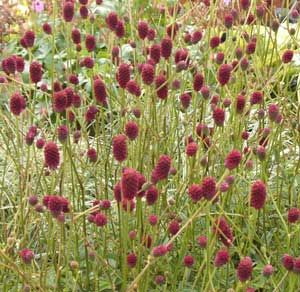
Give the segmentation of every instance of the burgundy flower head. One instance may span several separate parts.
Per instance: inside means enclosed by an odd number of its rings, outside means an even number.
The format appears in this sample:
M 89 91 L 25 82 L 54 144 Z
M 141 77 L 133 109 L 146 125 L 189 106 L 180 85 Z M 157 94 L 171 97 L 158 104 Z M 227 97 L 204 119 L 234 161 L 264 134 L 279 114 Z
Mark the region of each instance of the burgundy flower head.
M 106 87 L 102 79 L 98 78 L 94 80 L 93 90 L 94 88 L 94 94 L 96 101 L 104 106 L 107 104 L 107 96 Z
M 155 71 L 153 66 L 147 63 L 143 65 L 141 75 L 142 75 L 142 79 L 145 84 L 148 85 L 152 84 L 154 80 Z
M 22 47 L 26 49 L 27 48 L 29 47 L 27 45 L 24 37 L 22 37 L 19 42 Z
M 292 61 L 294 53 L 292 52 L 294 51 L 289 49 L 285 51 L 282 56 L 282 62 L 285 64 L 290 63 Z
M 265 183 L 261 180 L 258 180 L 254 182 L 251 187 L 250 198 L 250 205 L 256 209 L 260 209 L 264 207 L 266 199 L 267 194 L 266 189 Z
M 58 216 L 62 211 L 63 207 L 61 197 L 59 196 L 51 196 L 50 195 L 49 200 L 47 204 L 47 207 L 54 217 Z
M 239 164 L 241 160 L 242 156 L 241 152 L 237 150 L 234 149 L 228 154 L 225 160 L 225 167 L 229 169 L 230 170 L 234 169 L 234 168 L 238 167 Z
M 295 207 L 288 209 L 288 222 L 291 223 L 295 223 L 300 220 L 300 209 Z
M 138 22 L 138 26 L 137 28 L 139 37 L 143 40 L 146 38 L 148 33 L 149 27 L 148 23 L 144 21 L 140 21 Z
M 60 160 L 60 156 L 59 151 L 57 146 L 55 142 L 49 141 L 44 147 L 44 151 L 45 165 L 51 169 L 53 170 L 58 168 Z
M 183 260 L 183 262 L 184 266 L 189 268 L 193 266 L 194 264 L 194 260 L 193 256 L 189 255 L 186 255 Z
M 9 57 L 5 59 L 3 59 L 1 65 L 2 69 L 7 75 L 11 74 L 15 74 L 16 68 L 16 62 L 15 58 L 11 56 L 12 57 Z
M 223 86 L 229 82 L 231 76 L 232 66 L 228 64 L 222 64 L 219 68 L 218 72 L 217 77 L 218 80 L 221 85 L 222 86 Z
M 30 73 L 30 78 L 33 83 L 37 83 L 42 80 L 42 66 L 39 62 L 35 61 L 33 61 L 30 65 L 29 71 Z
M 89 15 L 89 11 L 87 7 L 88 6 L 82 5 L 81 4 L 79 11 L 80 15 L 83 19 L 87 19 L 88 15 Z
M 197 30 L 193 32 L 191 36 L 191 42 L 192 44 L 196 44 L 201 40 L 203 35 L 201 30 Z
M 42 27 L 44 32 L 49 35 L 52 34 L 52 28 L 50 24 L 46 23 L 44 23 Z
M 87 152 L 87 156 L 91 163 L 92 162 L 96 162 L 98 157 L 97 154 L 97 153 L 96 149 L 92 148 L 89 148 Z
M 22 72 L 24 71 L 25 63 L 23 57 L 17 56 L 15 57 L 16 69 L 16 70 L 21 73 Z
M 32 195 L 28 198 L 28 202 L 31 206 L 35 206 L 38 202 L 38 197 L 34 195 Z
M 164 75 L 160 74 L 155 79 L 155 84 L 156 92 L 158 97 L 163 100 L 167 98 L 168 94 L 168 86 L 166 77 Z
M 223 244 L 227 246 L 228 247 L 232 245 L 233 239 L 233 234 L 230 226 L 225 218 L 226 217 L 219 217 L 214 223 L 213 232 L 219 237 Z
M 185 107 L 185 109 L 189 107 L 191 101 L 191 97 L 192 98 L 190 93 L 188 92 L 186 92 L 181 95 L 180 96 L 180 101 L 183 107 L 184 109 Z
M 240 66 L 243 71 L 246 71 L 248 69 L 249 63 L 248 59 L 245 57 L 243 58 L 242 58 L 240 62 Z
M 239 47 L 237 49 L 236 47 L 235 54 L 236 58 L 240 60 L 242 58 L 243 54 L 243 50 Z
M 48 85 L 46 83 L 42 83 L 40 86 L 41 91 L 46 92 L 48 91 Z
M 112 30 L 116 30 L 115 29 L 118 23 L 118 14 L 117 16 L 116 12 L 111 12 L 107 15 L 106 19 L 106 23 L 108 27 Z
M 79 29 L 75 28 L 73 28 L 71 33 L 71 37 L 74 44 L 80 44 L 81 42 L 81 34 Z
M 85 119 L 87 123 L 90 123 L 96 119 L 96 116 L 99 111 L 97 107 L 94 105 L 90 105 L 92 106 L 89 106 L 85 114 Z
M 269 118 L 271 121 L 276 121 L 277 118 L 279 114 L 279 109 L 278 105 L 274 104 L 270 104 L 268 108 L 268 112 Z
M 168 226 L 168 232 L 172 235 L 173 235 L 177 234 L 180 229 L 180 225 L 178 221 L 174 219 L 174 220 L 171 221 Z
M 118 46 L 114 46 L 112 49 L 112 57 L 114 58 L 118 58 L 120 53 L 120 50 Z
M 253 54 L 255 52 L 256 48 L 256 42 L 252 41 L 251 41 L 247 44 L 246 49 L 246 53 L 249 55 Z
M 175 58 L 175 62 L 178 66 L 179 64 L 180 63 L 181 63 L 185 65 L 185 69 L 186 68 L 190 60 L 189 59 L 189 51 L 185 48 L 181 48 L 183 49 L 178 49 L 175 53 L 174 60 Z
M 264 5 L 258 5 L 256 8 L 256 14 L 258 18 L 263 18 L 265 14 L 266 10 L 265 12 L 265 8 Z
M 122 200 L 122 196 L 121 183 L 119 182 L 115 184 L 114 189 L 114 197 L 117 202 L 121 202 Z
M 64 90 L 66 97 L 66 106 L 67 108 L 71 106 L 73 102 L 74 91 L 73 90 L 71 87 L 66 87 Z
M 75 113 L 71 110 L 70 109 L 67 113 L 67 120 L 71 123 L 73 123 L 75 119 Z M 73 102 L 74 108 L 75 106 Z
M 216 95 L 213 95 L 211 99 L 211 105 L 216 105 L 214 106 L 218 105 L 218 104 L 220 100 L 220 96 Z M 213 110 L 215 107 L 212 107 Z
M 152 205 L 155 204 L 158 198 L 158 191 L 156 187 L 155 186 L 151 186 L 146 192 L 145 194 L 147 203 L 148 205 Z
M 66 94 L 64 90 L 59 91 L 54 93 L 53 103 L 53 107 L 54 111 L 59 113 L 63 112 L 66 108 L 67 104 L 67 98 Z
M 131 253 L 127 255 L 127 265 L 131 268 L 135 267 L 135 266 L 137 262 L 137 256 L 133 253 Z
M 101 227 L 105 226 L 107 223 L 107 216 L 105 214 L 98 212 L 94 217 L 94 224 L 95 222 L 96 226 Z
M 169 38 L 163 38 L 161 42 L 161 52 L 162 58 L 163 56 L 166 60 L 167 59 L 171 56 L 173 44 L 172 45 L 172 40 Z
M 122 20 L 118 20 L 117 24 L 115 28 L 115 32 L 117 37 L 120 38 L 122 38 L 125 34 L 125 29 L 124 22 Z
M 263 93 L 259 91 L 256 91 L 252 93 L 250 99 L 251 106 L 252 105 L 257 104 L 261 104 L 263 101 Z
M 42 149 L 43 148 L 45 144 L 45 140 L 43 138 L 39 138 L 36 142 L 36 146 L 38 149 Z
M 90 52 L 91 52 L 95 50 L 96 46 L 96 40 L 94 36 L 89 34 L 86 37 L 85 41 L 85 45 L 89 53 Z
M 201 87 L 200 92 L 202 96 L 205 100 L 208 100 L 210 97 L 210 89 L 209 87 L 204 85 L 204 86 Z M 213 105 L 213 102 L 212 103 Z
M 213 49 L 219 46 L 221 41 L 220 37 L 219 36 L 215 36 L 211 38 L 210 41 L 210 47 Z
M 176 90 L 179 89 L 180 89 L 180 87 L 181 83 L 179 79 L 174 79 L 172 83 L 172 89 Z
M 66 125 L 62 125 L 57 128 L 57 133 L 59 141 L 63 143 L 64 142 L 67 140 L 69 132 L 68 127 Z
M 242 113 L 245 107 L 246 101 L 246 100 L 245 96 L 241 95 L 238 95 L 236 99 L 236 110 L 238 113 Z
M 13 94 L 10 99 L 10 110 L 15 116 L 19 116 L 21 113 L 26 107 L 26 101 L 24 97 L 24 96 L 17 92 Z
M 291 256 L 287 254 L 284 254 L 281 260 L 283 265 L 285 269 L 289 271 L 293 270 L 294 266 L 294 258 Z
M 272 265 L 270 264 L 268 264 L 264 266 L 263 271 L 263 275 L 266 277 L 268 277 L 272 275 L 274 271 L 274 269 Z
M 139 184 L 139 178 L 138 174 L 136 170 L 130 168 L 126 168 L 123 172 L 121 180 L 121 186 L 123 198 L 128 199 L 126 200 L 131 200 L 135 197 L 138 190 Z
M 74 85 L 77 85 L 79 82 L 78 76 L 75 74 L 70 74 L 68 78 L 69 82 Z
M 63 8 L 63 17 L 66 22 L 71 22 L 74 16 L 74 3 L 72 1 L 68 1 L 64 3 Z
M 197 136 L 201 137 L 202 139 L 209 135 L 209 129 L 207 125 L 200 123 L 198 124 L 197 124 L 196 128 L 196 132 Z
M 44 206 L 46 206 L 53 216 L 56 217 L 60 214 L 63 213 L 68 213 L 70 210 L 69 205 L 69 201 L 65 198 L 61 196 L 51 195 L 46 195 L 45 197 L 44 195 L 43 202 Z
M 189 187 L 188 192 L 188 193 L 193 202 L 197 202 L 203 197 L 203 193 L 202 186 L 198 184 L 193 184 Z
M 74 143 L 76 143 L 76 145 L 79 141 L 81 137 L 81 131 L 80 130 L 76 130 L 73 135 Z
M 121 134 L 119 134 L 113 138 L 113 154 L 115 159 L 120 162 L 126 160 L 127 156 L 127 139 L 125 135 Z
M 202 248 L 206 248 L 207 246 L 207 242 L 208 240 L 206 236 L 204 235 L 200 235 L 197 239 L 197 241 L 200 247 Z
M 228 263 L 229 261 L 229 253 L 227 249 L 225 247 L 224 249 L 220 249 L 216 254 L 215 256 L 214 263 L 215 267 L 220 267 Z
M 191 157 L 196 155 L 198 149 L 198 145 L 194 142 L 190 142 L 192 143 L 188 143 L 186 147 L 186 152 L 187 156 Z
M 193 87 L 195 91 L 200 91 L 202 87 L 204 84 L 204 78 L 203 74 L 198 72 L 198 74 L 197 72 L 194 76 L 193 85 Z
M 224 125 L 225 117 L 225 111 L 221 108 L 215 108 L 213 111 L 213 119 L 216 125 L 218 126 L 222 126 Z
M 119 65 L 116 77 L 117 77 L 117 80 L 121 88 L 126 88 L 126 85 L 127 83 L 130 79 L 130 66 L 128 64 L 124 63 L 123 63 Z
M 34 254 L 32 250 L 25 248 L 26 249 L 22 249 L 19 254 L 20 256 L 20 257 L 25 264 L 30 264 L 34 257 Z
M 187 31 L 184 35 L 184 39 L 183 37 L 185 43 L 188 44 L 192 43 L 191 42 L 191 37 L 192 37 L 190 33 L 188 32 Z
M 141 95 L 141 91 L 140 87 L 136 81 L 134 80 L 129 80 L 126 85 L 126 90 L 130 93 L 138 97 Z
M 160 180 L 162 180 L 168 177 L 169 172 L 171 165 L 171 157 L 167 155 L 161 155 L 152 173 L 152 177 L 155 178 L 156 182 Z
M 127 137 L 131 140 L 135 140 L 137 138 L 139 130 L 138 126 L 134 121 L 130 121 L 126 123 L 125 128 L 125 132 Z
M 243 10 L 248 10 L 248 9 L 250 6 L 250 0 L 240 0 L 240 5 Z
M 31 146 L 33 144 L 35 136 L 32 132 L 28 131 L 30 132 L 27 132 L 25 137 L 25 141 L 28 146 Z
M 214 177 L 208 176 L 203 179 L 201 184 L 203 192 L 203 196 L 208 200 L 210 200 L 215 196 L 217 191 L 216 186 L 216 181 Z
M 152 214 L 148 216 L 148 220 L 150 225 L 155 226 L 156 225 L 158 221 L 158 217 L 154 214 Z
M 226 14 L 224 17 L 224 23 L 225 27 L 229 29 L 230 28 L 232 27 L 234 19 L 232 15 L 233 14 Z
M 253 265 L 252 261 L 250 257 L 246 256 L 247 257 L 242 258 L 239 263 L 237 270 L 237 275 L 240 281 L 243 282 L 247 281 L 251 277 L 252 273 L 252 265 Z
M 156 36 L 156 32 L 153 28 L 149 28 L 148 31 L 147 35 L 147 39 L 150 41 L 154 40 L 155 36 Z
M 111 208 L 111 201 L 107 199 L 103 199 L 105 200 L 101 200 L 99 205 L 102 210 L 107 210 Z
M 26 44 L 26 48 L 28 48 L 33 47 L 35 39 L 35 33 L 32 31 L 26 31 L 23 37 L 24 43 Z
M 161 46 L 158 44 L 154 44 L 150 47 L 149 54 L 151 59 L 155 61 L 155 63 L 159 63 L 161 55 Z
M 56 92 L 63 90 L 62 89 L 61 83 L 57 80 L 55 80 L 53 84 L 53 91 Z
M 152 253 L 154 257 L 158 257 L 163 256 L 168 253 L 168 250 L 166 245 L 161 245 L 154 247 L 152 251 Z
M 224 60 L 225 56 L 223 52 L 218 52 L 215 57 L 215 60 L 217 64 L 222 64 Z

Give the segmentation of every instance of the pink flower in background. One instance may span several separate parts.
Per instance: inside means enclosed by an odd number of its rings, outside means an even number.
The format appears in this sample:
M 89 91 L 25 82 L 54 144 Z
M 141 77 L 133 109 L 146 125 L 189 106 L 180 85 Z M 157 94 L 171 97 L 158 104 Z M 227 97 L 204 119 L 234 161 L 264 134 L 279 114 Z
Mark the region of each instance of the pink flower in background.
M 222 2 L 226 5 L 229 5 L 231 2 L 231 0 L 225 0 Z
M 35 12 L 40 13 L 43 11 L 44 11 L 44 3 L 43 1 L 35 0 L 34 0 L 32 4 L 32 6 L 35 11 Z

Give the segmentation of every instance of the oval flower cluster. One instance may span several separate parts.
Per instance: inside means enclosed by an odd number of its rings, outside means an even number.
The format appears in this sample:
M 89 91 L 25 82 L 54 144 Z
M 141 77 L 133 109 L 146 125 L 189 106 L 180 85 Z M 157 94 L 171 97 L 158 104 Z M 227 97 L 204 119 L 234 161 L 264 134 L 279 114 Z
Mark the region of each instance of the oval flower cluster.
M 60 221 L 64 221 L 64 214 L 70 212 L 70 207 L 68 199 L 65 198 L 61 196 L 53 195 L 47 195 L 43 197 L 43 204 L 50 212 L 53 217 L 58 219 Z

